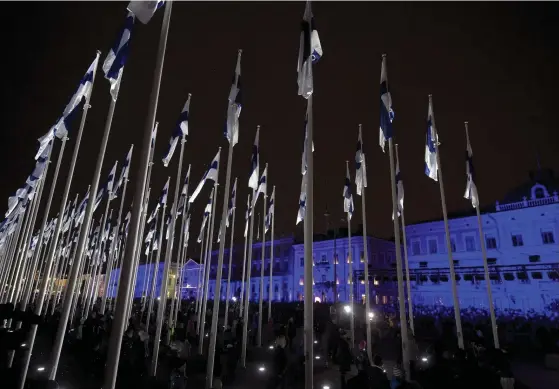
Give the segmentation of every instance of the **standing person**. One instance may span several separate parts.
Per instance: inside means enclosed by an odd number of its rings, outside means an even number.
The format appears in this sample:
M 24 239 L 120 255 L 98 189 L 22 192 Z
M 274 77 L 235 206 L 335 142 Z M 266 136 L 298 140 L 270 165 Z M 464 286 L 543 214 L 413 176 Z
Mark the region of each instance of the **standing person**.
M 349 344 L 351 341 L 349 336 L 345 333 L 340 337 L 340 341 L 338 347 L 337 354 L 336 358 L 338 362 L 340 371 L 340 375 L 341 389 L 346 389 L 346 375 L 351 369 L 351 365 L 353 361 L 353 357 L 351 349 Z
M 390 389 L 390 382 L 388 379 L 383 367 L 383 361 L 380 355 L 375 355 L 373 358 L 373 363 L 372 363 L 369 375 L 372 388 L 377 389 Z
M 296 335 L 296 329 L 293 316 L 291 317 L 288 322 L 287 329 L 287 333 L 289 349 L 291 351 L 293 351 L 293 341 Z
M 288 362 L 285 348 L 286 346 L 286 340 L 284 334 L 277 337 L 275 342 L 276 346 L 274 349 L 273 366 L 273 373 L 271 379 L 272 380 L 269 389 L 276 389 L 279 385 L 280 389 L 285 388 L 285 374 L 287 367 Z

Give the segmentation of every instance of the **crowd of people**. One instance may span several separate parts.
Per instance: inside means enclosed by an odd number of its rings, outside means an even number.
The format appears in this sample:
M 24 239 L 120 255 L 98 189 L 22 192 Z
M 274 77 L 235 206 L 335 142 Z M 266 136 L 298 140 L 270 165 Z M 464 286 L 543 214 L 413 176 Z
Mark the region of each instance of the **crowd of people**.
M 471 387 L 482 381 L 487 388 L 522 387 L 521 383 L 515 381 L 510 366 L 510 353 L 493 349 L 489 315 L 485 310 L 470 307 L 461 311 L 466 345 L 465 350 L 457 349 L 452 307 L 414 306 L 414 331 L 409 331 L 411 381 L 406 381 L 402 361 L 401 338 L 396 307 L 388 305 L 373 307 L 377 314 L 372 324 L 371 347 L 373 351 L 370 359 L 367 353 L 365 322 L 356 319 L 353 337 L 345 317 L 332 317 L 329 304 L 316 303 L 314 330 L 316 351 L 326 356 L 326 367 L 339 373 L 339 389 L 367 388 L 376 389 L 419 387 L 426 388 Z M 195 301 L 183 300 L 176 325 L 163 324 L 156 377 L 149 377 L 155 328 L 155 315 L 151 315 L 151 323 L 147 323 L 142 303 L 136 302 L 123 338 L 116 388 L 204 388 L 212 303 L 208 302 L 201 355 L 198 351 L 197 317 L 194 311 Z M 249 313 L 247 361 L 255 364 L 264 358 L 271 367 L 268 388 L 304 388 L 303 306 L 297 303 L 273 303 L 272 318 L 263 325 L 263 349 L 273 348 L 273 352 L 260 353 L 257 348 L 258 306 L 251 306 Z M 49 382 L 40 373 L 30 373 L 27 387 L 54 388 L 61 386 L 84 389 L 101 387 L 113 318 L 111 314 L 100 314 L 97 305 L 87 314 L 79 308 L 67 334 L 56 382 Z M 46 364 L 60 315 L 58 309 L 53 316 L 37 318 L 30 313 L 17 312 L 12 305 L 3 305 L 0 315 L 3 325 L 1 336 L 3 388 L 17 387 L 22 361 L 25 354 L 25 341 L 30 324 L 39 322 L 38 338 L 31 365 Z M 529 333 L 532 346 L 547 352 L 557 351 L 559 340 L 554 317 L 528 312 L 521 315 L 518 311 L 506 310 L 498 313 L 499 331 L 503 350 L 513 350 L 522 336 Z M 214 364 L 214 388 L 239 386 L 238 377 L 241 354 L 243 323 L 238 314 L 238 307 L 233 303 L 229 313 L 229 327 L 219 326 Z M 10 369 L 7 364 L 11 351 L 16 351 Z M 14 332 L 17 321 L 24 323 L 20 330 Z

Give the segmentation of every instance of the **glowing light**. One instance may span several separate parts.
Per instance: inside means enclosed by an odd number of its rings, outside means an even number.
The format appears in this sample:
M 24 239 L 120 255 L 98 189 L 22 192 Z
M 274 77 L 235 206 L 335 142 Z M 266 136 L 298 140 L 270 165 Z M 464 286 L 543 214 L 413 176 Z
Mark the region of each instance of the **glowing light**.
M 426 357 L 422 357 L 421 360 L 423 362 L 427 362 L 428 360 L 428 358 Z
M 373 319 L 374 317 L 374 313 L 373 312 L 369 312 L 368 315 L 369 319 Z
M 315 297 L 314 302 L 316 303 L 320 303 L 321 301 L 320 297 Z
M 325 385 L 321 388 L 324 389 L 330 389 L 330 386 L 329 385 Z
M 39 367 L 38 366 L 37 371 L 41 372 L 45 370 L 45 367 Z
M 21 346 L 22 347 L 26 347 L 26 343 L 22 343 Z
M 162 298 L 158 297 L 157 300 L 160 300 Z
M 318 341 L 316 340 L 315 339 L 314 344 L 318 344 Z
M 344 309 L 344 312 L 348 314 L 351 313 L 351 307 L 349 305 L 345 305 L 343 309 Z
M 317 360 L 320 360 L 321 357 L 317 355 L 318 356 L 315 356 L 316 361 Z
M 232 298 L 233 303 L 234 302 L 238 301 L 237 300 L 237 299 L 234 295 Z
M 264 366 L 261 366 L 257 369 L 261 372 L 264 372 L 266 370 Z
M 273 350 L 275 348 L 273 347 L 275 346 L 271 345 L 270 344 L 269 349 Z

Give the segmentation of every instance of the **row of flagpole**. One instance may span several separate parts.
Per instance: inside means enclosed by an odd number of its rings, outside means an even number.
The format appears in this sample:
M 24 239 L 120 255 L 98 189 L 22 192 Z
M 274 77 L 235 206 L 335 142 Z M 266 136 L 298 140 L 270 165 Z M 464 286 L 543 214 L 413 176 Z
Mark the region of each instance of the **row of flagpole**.
M 128 154 L 118 186 L 124 185 L 116 223 L 113 227 L 112 241 L 109 245 L 110 203 L 112 199 L 116 164 L 111 171 L 107 185 L 99 191 L 99 182 L 134 19 L 147 23 L 162 3 L 141 5 L 133 1 L 128 8 L 137 10 L 127 16 L 125 28 L 104 63 L 103 70 L 111 85 L 111 100 L 102 141 L 91 185 L 79 208 L 68 200 L 100 54 L 96 57 L 57 124 L 40 140 L 37 167 L 39 174 L 30 176 L 24 188 L 10 202 L 6 220 L 0 225 L 2 285 L 8 284 L 8 290 L 2 289 L 2 302 L 20 302 L 23 311 L 33 296 L 36 316 L 47 312 L 56 274 L 64 274 L 69 267 L 69 277 L 64 293 L 62 313 L 51 356 L 49 379 L 55 379 L 68 321 L 73 319 L 79 295 L 86 309 L 81 315 L 87 315 L 97 293 L 95 286 L 100 276 L 107 247 L 109 252 L 101 308 L 105 313 L 113 270 L 119 268 L 114 311 L 115 315 L 106 366 L 104 388 L 113 388 L 115 384 L 122 337 L 131 310 L 145 224 L 156 128 L 155 118 L 172 6 L 172 1 L 166 1 L 152 90 L 142 145 L 133 203 L 126 227 L 130 227 L 129 235 L 120 230 L 132 148 Z M 305 135 L 302 172 L 302 188 L 299 206 L 298 222 L 304 220 L 305 252 L 305 303 L 304 322 L 306 371 L 305 385 L 312 388 L 313 342 L 313 257 L 312 248 L 313 226 L 313 66 L 323 54 L 308 2 L 302 24 L 298 77 L 299 94 L 307 100 Z M 167 220 L 167 233 L 162 282 L 157 310 L 156 330 L 150 375 L 156 374 L 159 343 L 165 311 L 176 221 L 181 206 L 180 197 L 184 195 L 177 261 L 182 283 L 190 218 L 187 208 L 188 189 L 179 195 L 185 139 L 188 129 L 189 96 L 163 163 L 167 166 L 178 142 L 181 146 L 171 213 L 165 214 L 169 179 L 160 198 L 161 214 L 155 217 L 154 227 L 161 215 L 161 224 L 157 236 L 157 257 L 153 264 L 154 274 L 159 270 L 159 258 Z M 263 226 L 257 343 L 262 346 L 262 331 L 266 241 L 265 235 L 270 225 L 272 230 L 269 272 L 268 319 L 271 318 L 275 189 L 267 202 L 268 165 L 259 176 L 259 126 L 255 138 L 248 186 L 253 191 L 248 201 L 245 222 L 245 246 L 239 314 L 243 316 L 242 366 L 246 366 L 246 353 L 255 208 L 259 195 L 263 194 Z M 401 255 L 399 217 L 394 217 L 398 294 L 404 368 L 409 378 L 408 319 L 413 334 L 414 328 L 403 206 L 403 186 L 399 171 L 397 147 L 393 142 L 392 123 L 393 115 L 386 73 L 386 57 L 383 56 L 381 75 L 381 147 L 388 141 L 393 213 L 401 217 L 405 265 Z M 229 97 L 226 134 L 229 146 L 218 241 L 219 247 L 213 309 L 208 352 L 207 388 L 212 387 L 213 369 L 220 302 L 226 231 L 232 215 L 231 240 L 226 297 L 226 326 L 228 318 L 237 180 L 230 194 L 233 149 L 238 140 L 240 108 L 240 66 L 241 54 L 239 50 L 234 80 Z M 218 185 L 220 150 L 200 183 L 188 200 L 188 206 L 193 202 L 208 179 L 214 181 L 209 206 L 204 216 L 210 223 L 203 223 L 199 241 L 202 245 L 199 267 L 201 289 L 196 304 L 201 353 L 203 345 Z M 459 304 L 446 208 L 438 141 L 432 100 L 430 96 L 425 163 L 427 176 L 439 182 L 459 348 L 464 348 Z M 68 133 L 68 119 L 83 100 L 83 112 L 58 216 L 49 223 L 48 218 Z M 357 194 L 362 197 L 367 337 L 367 351 L 371 359 L 370 324 L 368 317 L 370 306 L 365 200 L 366 174 L 360 126 L 356 165 Z M 477 191 L 475 186 L 468 130 L 466 125 L 468 153 L 468 188 L 466 197 L 471 199 L 477 214 L 495 345 L 499 347 Z M 30 261 L 25 261 L 35 239 L 33 232 L 56 136 L 62 140 L 45 212 Z M 19 387 L 24 385 L 37 330 L 35 323 L 31 329 Z M 349 228 L 353 205 L 347 169 L 344 206 Z M 93 232 L 93 214 L 106 191 L 107 200 L 98 228 Z M 151 289 L 148 313 L 148 325 L 154 301 L 157 275 L 141 290 Z M 32 282 L 23 287 L 23 279 L 34 277 L 38 267 L 42 276 L 36 297 Z M 89 277 L 80 294 L 79 288 L 87 267 L 88 248 L 93 250 L 89 260 Z M 76 213 L 75 228 L 63 229 L 71 210 Z M 66 260 L 62 254 L 75 243 L 74 251 Z M 155 232 L 146 252 L 153 256 Z M 353 309 L 353 284 L 350 276 L 351 289 L 350 302 Z M 405 289 L 407 290 L 408 314 L 406 318 Z M 49 245 L 42 241 L 49 232 Z M 406 274 L 407 289 L 403 281 L 404 266 Z M 349 260 L 353 268 L 353 260 L 350 248 Z M 44 246 L 46 255 L 40 256 Z M 173 316 L 179 311 L 175 306 Z M 354 336 L 352 319 L 352 341 Z

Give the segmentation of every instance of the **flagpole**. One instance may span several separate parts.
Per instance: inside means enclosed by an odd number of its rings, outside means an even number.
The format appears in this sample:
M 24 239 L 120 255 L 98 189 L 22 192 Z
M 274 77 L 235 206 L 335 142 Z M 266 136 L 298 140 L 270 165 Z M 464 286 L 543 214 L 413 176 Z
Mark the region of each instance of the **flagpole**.
M 142 301 L 141 313 L 141 317 L 143 317 L 143 312 L 144 314 L 146 302 L 149 296 L 148 289 L 151 290 L 151 281 L 150 283 L 151 278 L 153 263 L 153 245 L 156 235 L 156 228 L 154 231 L 154 236 L 153 234 L 152 239 L 148 244 L 148 249 L 149 259 L 147 264 L 146 269 L 143 288 L 142 290 L 144 295 Z M 155 225 L 157 224 L 157 220 L 158 215 L 156 215 Z
M 404 213 L 404 207 L 400 211 L 400 216 L 402 224 L 402 240 L 404 255 L 406 278 L 407 297 L 408 305 L 408 316 L 411 330 L 413 335 L 415 336 L 415 331 L 413 309 L 412 295 L 412 291 L 409 270 L 408 253 L 407 248 L 406 227 Z M 395 144 L 395 150 L 396 162 L 398 165 L 399 159 L 398 148 L 398 144 Z
M 158 238 L 158 242 L 157 253 L 154 264 L 153 281 L 151 286 L 150 301 L 148 308 L 146 323 L 146 332 L 150 331 L 149 330 L 151 314 L 153 310 L 154 301 L 157 299 L 157 276 L 159 272 L 161 251 L 162 251 L 162 243 L 163 237 L 165 233 L 165 226 L 164 228 L 165 221 L 166 201 L 161 208 L 161 221 Z M 127 299 L 129 295 L 129 291 L 126 297 Z M 133 277 L 133 273 L 131 276 Z
M 76 138 L 76 142 L 66 181 L 66 185 L 64 191 L 61 202 L 61 209 L 58 215 L 63 215 L 65 206 L 67 201 L 80 146 L 82 136 L 88 111 L 90 107 L 90 97 L 92 93 L 94 85 L 96 73 L 96 69 L 94 67 L 90 93 L 86 98 L 83 108 L 83 111 L 79 129 Z M 31 355 L 33 348 L 37 330 L 37 324 L 32 324 L 28 342 L 29 346 L 25 357 L 19 385 L 19 389 L 23 389 L 25 383 Z M 46 261 L 46 268 L 51 269 L 55 249 L 59 234 L 62 226 L 63 218 L 59 217 L 54 231 L 51 236 L 52 242 Z M 46 278 L 42 282 L 40 290 L 39 301 L 35 306 L 35 314 L 40 316 L 43 303 L 44 295 L 46 288 Z M 97 57 L 101 54 L 97 51 Z
M 166 246 L 166 251 L 162 281 L 161 294 L 161 299 L 158 305 L 156 331 L 154 337 L 154 345 L 151 364 L 151 375 L 154 376 L 156 375 L 159 346 L 159 340 L 160 340 L 166 306 L 168 287 L 169 270 L 173 248 L 174 233 L 178 207 L 179 194 L 180 190 L 183 158 L 184 153 L 185 135 L 182 135 L 177 174 L 175 186 L 175 191 L 171 210 L 170 231 Z M 189 100 L 191 95 L 189 94 Z
M 205 279 L 205 257 L 206 249 L 205 251 L 206 241 L 206 227 L 204 227 L 201 232 L 200 239 L 200 256 L 198 266 L 198 276 L 197 289 L 195 310 L 196 320 L 196 333 L 199 333 L 200 316 L 201 306 L 200 308 L 202 298 L 203 288 L 203 283 Z
M 248 238 L 249 240 L 247 228 L 248 230 L 248 219 L 245 215 L 245 231 L 247 231 L 247 234 L 245 234 L 243 261 L 242 275 L 241 288 L 239 308 L 239 318 L 243 315 L 244 300 L 245 276 L 246 274 L 247 252 Z M 246 215 L 250 214 L 250 193 L 247 200 L 247 208 Z
M 364 252 L 364 269 L 365 295 L 366 307 L 365 311 L 366 331 L 367 353 L 370 364 L 373 360 L 372 355 L 371 332 L 371 319 L 369 315 L 371 307 L 370 302 L 369 277 L 369 266 L 368 243 L 367 229 L 366 216 L 365 185 L 363 184 L 361 197 L 362 201 L 363 240 Z M 361 169 L 362 183 L 366 183 L 365 172 L 366 166 Z M 364 154 L 362 164 L 366 164 Z M 358 128 L 361 135 L 361 123 Z
M 348 281 L 350 285 L 350 320 L 351 342 L 351 349 L 353 353 L 355 346 L 355 331 L 354 318 L 355 314 L 354 305 L 354 293 L 355 289 L 353 277 L 354 273 L 354 262 L 352 248 L 351 219 L 351 215 L 349 211 L 346 214 L 347 219 L 348 235 L 348 254 L 349 268 Z M 350 162 L 346 161 L 346 168 L 349 169 L 348 164 Z
M 202 308 L 201 322 L 199 338 L 199 353 L 202 354 L 204 342 L 205 326 L 207 307 L 207 303 L 209 296 L 209 281 L 211 269 L 212 251 L 214 233 L 216 202 L 218 193 L 219 163 L 217 169 L 216 180 L 214 184 L 214 190 L 212 202 L 212 209 L 210 217 L 210 222 L 208 240 L 207 254 L 206 261 L 207 261 L 205 279 L 205 290 Z M 216 295 L 214 290 L 214 306 L 216 302 Z M 217 295 L 217 299 L 219 300 L 219 295 Z M 220 152 L 221 148 L 219 148 Z
M 434 113 L 431 118 L 433 131 L 435 134 L 434 144 L 438 169 L 438 179 L 440 190 L 442 208 L 444 220 L 445 234 L 450 274 L 452 290 L 454 302 L 454 312 L 457 336 L 458 340 L 458 345 L 460 349 L 464 349 L 464 341 L 463 336 L 459 302 L 456 281 L 456 277 L 452 255 L 452 249 L 451 245 L 445 196 L 443 180 L 442 168 L 439 154 L 438 133 L 436 129 L 434 115 Z M 432 99 L 432 95 L 429 95 L 429 104 L 433 107 Z
M 267 211 L 266 207 L 267 199 L 267 194 L 263 191 L 263 218 L 262 251 L 260 280 L 259 303 L 258 325 L 257 342 L 257 347 L 262 347 L 262 329 L 263 303 L 264 287 L 265 265 L 266 241 L 266 217 Z M 267 173 L 268 164 L 266 164 L 264 171 Z
M 490 311 L 490 315 L 492 327 L 492 332 L 494 341 L 494 345 L 495 349 L 500 349 L 499 339 L 497 327 L 497 324 L 491 287 L 491 283 L 488 266 L 487 258 L 487 254 L 485 240 L 483 230 L 481 216 L 479 206 L 479 193 L 476 187 L 477 197 L 477 206 L 475 206 L 478 224 L 479 235 L 484 267 L 484 272 L 487 291 L 488 300 Z M 465 122 L 465 129 L 467 144 L 470 145 L 468 125 L 468 122 Z
M 252 257 L 253 242 L 254 222 L 254 207 L 249 203 L 250 215 L 249 238 L 248 249 L 248 256 L 246 261 L 246 281 L 245 296 L 244 307 L 242 348 L 241 357 L 241 364 L 243 368 L 246 368 L 246 348 L 248 340 L 248 319 L 250 296 L 251 290 L 250 286 Z M 254 200 L 256 191 L 257 190 L 253 189 L 251 198 L 253 202 Z
M 233 243 L 235 227 L 236 205 L 234 202 L 232 205 L 232 222 L 231 220 L 232 226 L 230 236 L 230 245 L 229 254 L 228 273 L 226 295 L 225 315 L 224 322 L 224 328 L 227 329 L 228 325 L 228 320 L 229 304 L 231 289 L 230 285 L 231 281 L 232 266 L 233 248 Z M 236 201 L 236 196 L 235 199 Z
M 272 288 L 273 274 L 274 252 L 274 240 L 275 210 L 276 205 L 275 194 L 275 186 L 273 186 L 272 196 L 273 212 L 270 213 L 271 233 L 271 252 L 270 256 L 269 279 L 268 314 L 268 321 L 272 320 L 272 294 L 273 290 Z

